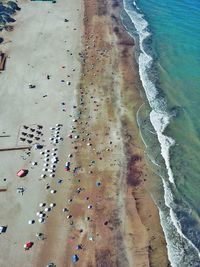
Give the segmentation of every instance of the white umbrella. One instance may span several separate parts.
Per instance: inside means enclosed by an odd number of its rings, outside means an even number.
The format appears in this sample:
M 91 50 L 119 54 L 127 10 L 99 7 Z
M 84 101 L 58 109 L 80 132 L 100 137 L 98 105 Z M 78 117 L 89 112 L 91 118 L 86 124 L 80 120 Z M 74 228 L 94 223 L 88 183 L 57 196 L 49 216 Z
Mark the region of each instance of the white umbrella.
M 28 224 L 34 224 L 36 222 L 34 220 L 30 220 L 29 219 Z
M 43 210 L 46 212 L 52 211 L 51 210 L 51 208 L 48 207 Z
M 44 223 L 45 221 L 45 219 L 43 218 L 39 218 L 38 221 L 40 223 Z
M 44 163 L 43 166 L 46 167 L 50 164 L 47 163 Z
M 33 162 L 31 163 L 33 166 L 37 165 L 37 162 Z
M 39 203 L 39 207 L 44 207 L 46 204 L 47 203 Z
M 51 195 L 52 194 L 55 194 L 56 192 L 56 190 L 52 190 L 54 189 L 50 190 Z
M 56 206 L 56 204 L 54 203 L 50 203 L 49 207 L 50 206 L 52 208 Z
M 47 168 L 43 168 L 42 171 L 46 172 L 47 170 Z
M 50 174 L 49 177 L 53 177 L 51 178 L 55 177 L 55 174 Z
M 44 178 L 45 178 L 45 176 L 47 175 L 43 174 L 39 177 Z

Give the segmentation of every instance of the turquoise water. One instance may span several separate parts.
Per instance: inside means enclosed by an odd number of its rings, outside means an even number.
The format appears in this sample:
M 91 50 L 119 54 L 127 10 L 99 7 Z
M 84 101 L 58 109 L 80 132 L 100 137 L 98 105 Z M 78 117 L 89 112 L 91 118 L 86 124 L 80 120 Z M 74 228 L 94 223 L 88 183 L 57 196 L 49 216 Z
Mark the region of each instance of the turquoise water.
M 123 17 L 124 23 L 130 33 L 136 38 L 140 76 L 149 105 L 145 104 L 141 109 L 140 127 L 150 157 L 158 168 L 162 183 L 163 198 L 159 199 L 164 202 L 160 207 L 160 215 L 168 246 L 169 258 L 173 266 L 200 266 L 199 254 L 200 248 L 200 153 L 200 31 L 200 1 L 194 0 L 183 0 L 179 1 L 171 0 L 124 0 L 124 5 L 126 12 Z

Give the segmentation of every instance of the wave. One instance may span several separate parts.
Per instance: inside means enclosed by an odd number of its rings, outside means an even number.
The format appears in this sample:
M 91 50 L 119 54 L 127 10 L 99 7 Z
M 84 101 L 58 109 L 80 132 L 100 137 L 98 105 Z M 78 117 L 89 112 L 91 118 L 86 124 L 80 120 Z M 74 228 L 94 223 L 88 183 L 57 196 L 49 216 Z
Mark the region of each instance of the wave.
M 191 263 L 192 259 L 185 259 L 184 253 L 191 250 L 197 252 L 199 257 L 199 251 L 187 237 L 182 233 L 180 224 L 174 211 L 174 201 L 171 187 L 176 188 L 173 172 L 170 165 L 170 150 L 175 144 L 175 140 L 169 136 L 165 135 L 165 131 L 170 122 L 170 121 L 173 116 L 167 112 L 167 105 L 165 100 L 159 93 L 159 91 L 156 87 L 155 83 L 149 78 L 154 62 L 153 57 L 149 54 L 145 48 L 145 42 L 150 39 L 151 35 L 148 26 L 149 26 L 142 13 L 137 5 L 136 1 L 128 0 L 123 0 L 124 9 L 131 20 L 135 28 L 138 41 L 139 51 L 138 61 L 140 78 L 150 106 L 151 107 L 150 118 L 151 123 L 157 133 L 157 137 L 160 144 L 161 154 L 164 160 L 168 176 L 167 180 L 161 176 L 164 190 L 165 213 L 159 208 L 160 217 L 167 243 L 169 259 L 173 267 L 174 266 L 190 266 L 187 264 Z M 134 38 L 136 36 L 131 32 L 128 33 Z M 193 266 L 195 266 L 193 261 Z

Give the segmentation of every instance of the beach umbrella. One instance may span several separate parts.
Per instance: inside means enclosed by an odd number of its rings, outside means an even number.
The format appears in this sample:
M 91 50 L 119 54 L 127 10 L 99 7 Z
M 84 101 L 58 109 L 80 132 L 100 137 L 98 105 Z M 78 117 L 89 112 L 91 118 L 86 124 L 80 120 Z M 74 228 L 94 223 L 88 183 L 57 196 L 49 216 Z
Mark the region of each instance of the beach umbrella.
M 46 267 L 55 267 L 57 266 L 53 263 L 49 263 Z
M 44 178 L 45 178 L 45 176 L 47 175 L 43 174 L 39 177 Z
M 45 219 L 43 218 L 39 218 L 38 221 L 40 223 L 44 223 L 45 221 Z
M 52 178 L 55 177 L 55 174 L 52 173 L 48 176 Z
M 55 194 L 56 192 L 56 190 L 52 190 L 54 189 L 50 190 L 51 195 L 52 194 Z
M 45 154 L 44 151 L 41 151 L 40 154 L 41 155 Z
M 80 244 L 76 246 L 76 250 L 78 250 L 82 249 L 82 245 Z
M 42 149 L 43 147 L 43 145 L 37 144 L 35 144 L 35 149 L 37 150 L 38 149 Z
M 61 211 L 65 212 L 70 211 L 66 208 L 62 208 L 64 209 Z
M 79 259 L 78 254 L 77 256 L 76 254 L 72 256 L 72 262 L 74 263 L 78 262 Z
M 48 207 L 43 210 L 46 212 L 48 212 L 52 210 L 50 209 L 52 208 Z
M 57 151 L 57 148 L 52 148 L 52 151 Z
M 47 203 L 39 203 L 39 207 L 44 207 L 46 204 Z
M 88 209 L 92 209 L 92 205 L 88 205 Z
M 34 220 L 30 220 L 29 219 L 28 224 L 34 224 L 36 222 Z
M 49 169 L 46 168 L 43 168 L 42 171 L 45 172 Z
M 44 167 L 48 167 L 49 164 L 48 163 L 44 163 L 43 165 Z
M 33 162 L 31 163 L 33 166 L 37 165 L 37 162 Z
M 56 204 L 54 203 L 50 203 L 49 207 L 50 206 L 52 208 L 56 206 Z
M 97 187 L 101 186 L 101 182 L 99 181 L 97 181 L 96 184 Z
M 25 244 L 24 243 L 24 248 L 28 250 L 29 249 L 33 246 L 33 242 L 30 241 L 28 242 Z
M 41 212 L 40 213 L 38 216 L 40 218 L 46 217 L 45 216 L 45 214 Z

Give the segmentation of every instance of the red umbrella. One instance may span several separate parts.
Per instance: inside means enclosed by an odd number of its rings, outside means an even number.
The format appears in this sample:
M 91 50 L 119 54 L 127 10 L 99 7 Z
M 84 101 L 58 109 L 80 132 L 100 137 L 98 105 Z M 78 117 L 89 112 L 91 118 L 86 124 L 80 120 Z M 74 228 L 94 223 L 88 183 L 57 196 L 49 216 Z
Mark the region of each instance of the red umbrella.
M 25 250 L 27 250 L 31 248 L 33 246 L 33 242 L 29 242 L 31 241 L 27 242 L 24 246 Z

